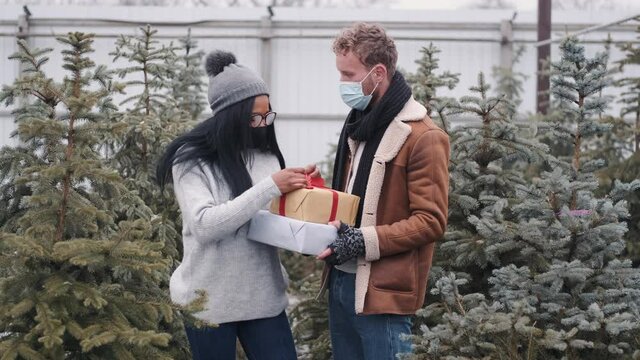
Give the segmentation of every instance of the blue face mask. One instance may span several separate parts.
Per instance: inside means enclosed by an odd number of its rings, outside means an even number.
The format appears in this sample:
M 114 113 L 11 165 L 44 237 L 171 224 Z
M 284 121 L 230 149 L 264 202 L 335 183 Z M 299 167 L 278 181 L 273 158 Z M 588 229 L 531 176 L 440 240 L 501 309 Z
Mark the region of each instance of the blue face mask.
M 364 95 L 362 87 L 362 82 L 373 72 L 373 67 L 360 82 L 340 82 L 340 94 L 342 99 L 345 104 L 354 109 L 362 111 L 362 110 L 366 109 L 372 98 L 372 94 L 376 89 L 380 82 L 377 83 L 372 91 L 370 95 Z

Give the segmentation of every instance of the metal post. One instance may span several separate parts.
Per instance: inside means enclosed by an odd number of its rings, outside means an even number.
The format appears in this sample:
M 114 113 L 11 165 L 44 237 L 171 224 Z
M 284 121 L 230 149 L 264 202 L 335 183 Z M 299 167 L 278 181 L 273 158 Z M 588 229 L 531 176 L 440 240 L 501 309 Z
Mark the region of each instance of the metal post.
M 261 75 L 263 79 L 270 88 L 271 86 L 272 58 L 272 36 L 273 36 L 271 16 L 263 16 L 261 19 L 261 31 L 260 35 L 261 43 L 261 48 L 260 65 Z
M 550 85 L 549 74 L 550 44 L 545 44 L 547 45 L 538 46 L 537 51 L 537 99 L 536 108 L 538 113 L 547 114 L 549 107 L 549 91 Z M 538 25 L 537 30 L 538 38 L 538 42 L 550 39 L 551 35 L 551 0 L 538 0 Z
M 502 20 L 500 25 L 501 39 L 501 46 L 500 67 L 504 69 L 511 69 L 513 65 L 513 22 L 510 20 Z

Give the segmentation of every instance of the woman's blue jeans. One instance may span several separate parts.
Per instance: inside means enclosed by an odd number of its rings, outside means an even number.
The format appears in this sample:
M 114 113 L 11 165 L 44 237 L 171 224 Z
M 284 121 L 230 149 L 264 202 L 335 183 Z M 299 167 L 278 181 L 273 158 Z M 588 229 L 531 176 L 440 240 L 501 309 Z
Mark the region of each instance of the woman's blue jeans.
M 245 353 L 250 360 L 295 360 L 297 356 L 289 323 L 286 314 L 283 312 L 276 317 L 220 324 L 218 328 L 197 328 L 185 327 L 194 360 L 236 360 L 236 338 L 239 339 Z

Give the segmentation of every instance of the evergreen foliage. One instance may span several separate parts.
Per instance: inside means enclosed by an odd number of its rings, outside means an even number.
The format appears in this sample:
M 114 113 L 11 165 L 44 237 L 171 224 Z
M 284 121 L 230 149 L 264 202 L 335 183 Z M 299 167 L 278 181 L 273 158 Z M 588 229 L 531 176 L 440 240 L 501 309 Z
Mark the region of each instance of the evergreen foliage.
M 440 67 L 439 63 L 438 54 L 442 51 L 431 43 L 428 46 L 421 49 L 422 57 L 414 62 L 419 65 L 415 73 L 406 75 L 407 82 L 411 85 L 414 98 L 427 108 L 427 114 L 435 119 L 445 131 L 449 132 L 450 126 L 447 120 L 447 111 L 450 105 L 454 100 L 450 98 L 436 95 L 439 88 L 446 88 L 452 91 L 458 83 L 460 74 L 445 71 L 440 73 L 437 72 Z
M 57 40 L 65 46 L 62 53 L 67 74 L 60 83 L 47 76 L 43 68 L 51 49 L 29 49 L 24 41 L 19 41 L 19 52 L 11 57 L 25 65 L 24 73 L 14 84 L 3 89 L 0 98 L 6 105 L 23 96 L 30 100 L 15 111 L 18 138 L 23 145 L 2 148 L 1 158 L 4 180 L 27 190 L 22 196 L 7 200 L 20 210 L 10 214 L 0 235 L 0 266 L 5 272 L 0 280 L 0 353 L 3 359 L 56 359 L 67 358 L 170 359 L 188 357 L 188 351 L 166 331 L 179 315 L 162 286 L 170 272 L 170 262 L 162 253 L 163 243 L 151 240 L 155 215 L 139 196 L 128 188 L 120 175 L 110 167 L 101 154 L 99 141 L 106 132 L 114 131 L 114 124 L 108 121 L 108 115 L 116 108 L 111 99 L 113 92 L 121 89 L 104 66 L 96 66 L 91 59 L 93 34 L 71 33 Z
M 163 45 L 157 40 L 157 30 L 148 26 L 140 28 L 137 35 L 120 37 L 117 42 L 115 51 L 111 53 L 116 61 L 120 59 L 123 66 L 116 69 L 115 73 L 125 81 L 127 97 L 120 103 L 121 109 L 110 117 L 119 131 L 112 132 L 106 142 L 110 147 L 107 152 L 111 157 L 113 165 L 125 180 L 128 188 L 138 193 L 145 203 L 159 216 L 154 218 L 153 235 L 155 240 L 164 244 L 163 252 L 173 260 L 172 267 L 181 259 L 180 220 L 179 210 L 170 185 L 163 193 L 155 181 L 155 169 L 164 149 L 174 139 L 191 128 L 202 111 L 202 99 L 203 87 L 201 61 L 202 52 L 192 53 L 196 46 L 189 34 L 182 42 L 182 48 L 175 48 L 173 44 Z
M 640 180 L 629 183 L 616 182 L 606 196 L 598 197 L 595 193 L 599 186 L 595 174 L 603 165 L 601 159 L 587 158 L 584 147 L 588 140 L 611 129 L 598 118 L 610 100 L 599 92 L 609 85 L 606 52 L 587 59 L 582 45 L 573 37 L 561 43 L 561 61 L 553 64 L 552 93 L 566 122 L 549 124 L 553 135 L 571 144 L 572 154 L 569 160 L 558 160 L 550 156 L 545 159 L 548 171 L 544 171 L 531 181 L 512 179 L 499 183 L 499 187 L 487 187 L 502 177 L 491 176 L 489 181 L 464 183 L 459 178 L 491 168 L 482 145 L 471 153 L 460 146 L 464 135 L 454 142 L 455 160 L 467 156 L 473 158 L 466 167 L 454 162 L 452 194 L 454 202 L 448 235 L 441 247 L 443 254 L 440 260 L 443 270 L 435 269 L 436 279 L 429 303 L 419 314 L 426 319 L 418 335 L 414 335 L 415 353 L 407 358 L 481 359 L 496 358 L 521 359 L 581 359 L 628 358 L 639 356 L 640 312 L 640 270 L 631 266 L 631 261 L 621 258 L 629 213 L 624 197 L 640 187 Z M 511 145 L 518 155 L 526 155 L 525 147 L 535 154 L 544 148 L 536 143 Z M 470 189 L 483 188 L 479 195 L 467 190 L 464 203 L 455 195 L 458 189 Z M 484 149 L 499 149 L 498 142 L 490 140 Z M 467 217 L 454 217 L 459 210 L 469 212 Z M 479 277 L 477 271 L 484 268 L 492 270 Z M 482 139 L 491 133 L 484 129 Z M 460 228 L 467 236 L 459 238 Z M 488 154 L 505 154 L 496 150 Z M 480 216 L 473 213 L 480 209 Z

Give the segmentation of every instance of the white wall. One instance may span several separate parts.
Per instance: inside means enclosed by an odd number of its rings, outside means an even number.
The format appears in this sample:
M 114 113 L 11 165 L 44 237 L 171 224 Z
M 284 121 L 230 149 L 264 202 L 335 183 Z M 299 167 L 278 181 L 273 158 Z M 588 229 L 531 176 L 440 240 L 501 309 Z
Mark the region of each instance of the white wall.
M 219 48 L 233 51 L 241 63 L 260 72 L 267 63 L 264 76 L 271 79 L 272 99 L 275 110 L 281 115 L 277 124 L 279 140 L 289 165 L 302 165 L 323 160 L 328 150 L 328 144 L 334 142 L 348 109 L 340 100 L 337 87 L 338 78 L 331 49 L 332 40 L 339 30 L 354 21 L 373 21 L 382 23 L 396 40 L 399 53 L 399 67 L 412 73 L 417 67 L 414 61 L 420 56 L 420 49 L 432 41 L 441 49 L 440 64 L 442 69 L 461 73 L 460 85 L 452 91 L 443 91 L 442 95 L 458 97 L 468 93 L 467 89 L 474 84 L 481 70 L 489 79 L 493 67 L 500 63 L 500 21 L 512 17 L 512 11 L 494 10 L 473 10 L 451 11 L 365 9 L 361 10 L 276 8 L 270 26 L 264 26 L 262 18 L 267 14 L 266 9 L 209 8 L 91 7 L 56 7 L 32 6 L 28 41 L 34 46 L 59 48 L 54 35 L 74 31 L 92 32 L 97 34 L 95 60 L 98 64 L 111 64 L 110 53 L 119 34 L 134 34 L 139 26 L 150 23 L 157 28 L 164 42 L 184 36 L 190 26 L 201 48 L 208 51 Z M 515 69 L 528 74 L 521 112 L 526 113 L 535 111 L 535 77 L 536 51 L 532 44 L 536 39 L 536 12 L 519 13 L 514 24 L 514 41 L 527 47 L 526 53 Z M 18 65 L 6 58 L 16 50 L 14 35 L 22 7 L 0 5 L 0 84 L 11 83 L 18 73 Z M 555 12 L 553 16 L 553 37 L 562 36 L 566 31 L 573 32 L 595 24 L 610 22 L 632 14 L 617 12 Z M 636 40 L 635 25 L 626 24 L 591 33 L 581 38 L 588 40 L 587 51 L 589 55 L 602 50 L 608 31 L 616 41 Z M 13 128 L 13 120 L 4 107 L 0 111 L 0 146 L 9 143 L 8 135 Z M 55 52 L 47 66 L 55 78 L 63 77 L 60 52 Z M 271 38 L 271 61 L 266 60 L 262 36 Z M 622 58 L 622 54 L 615 46 L 612 51 L 612 61 Z M 557 43 L 552 48 L 552 59 L 558 59 Z M 617 113 L 620 105 L 615 105 L 610 112 Z M 620 90 L 610 89 L 609 94 L 617 94 Z M 630 72 L 640 75 L 636 68 Z

